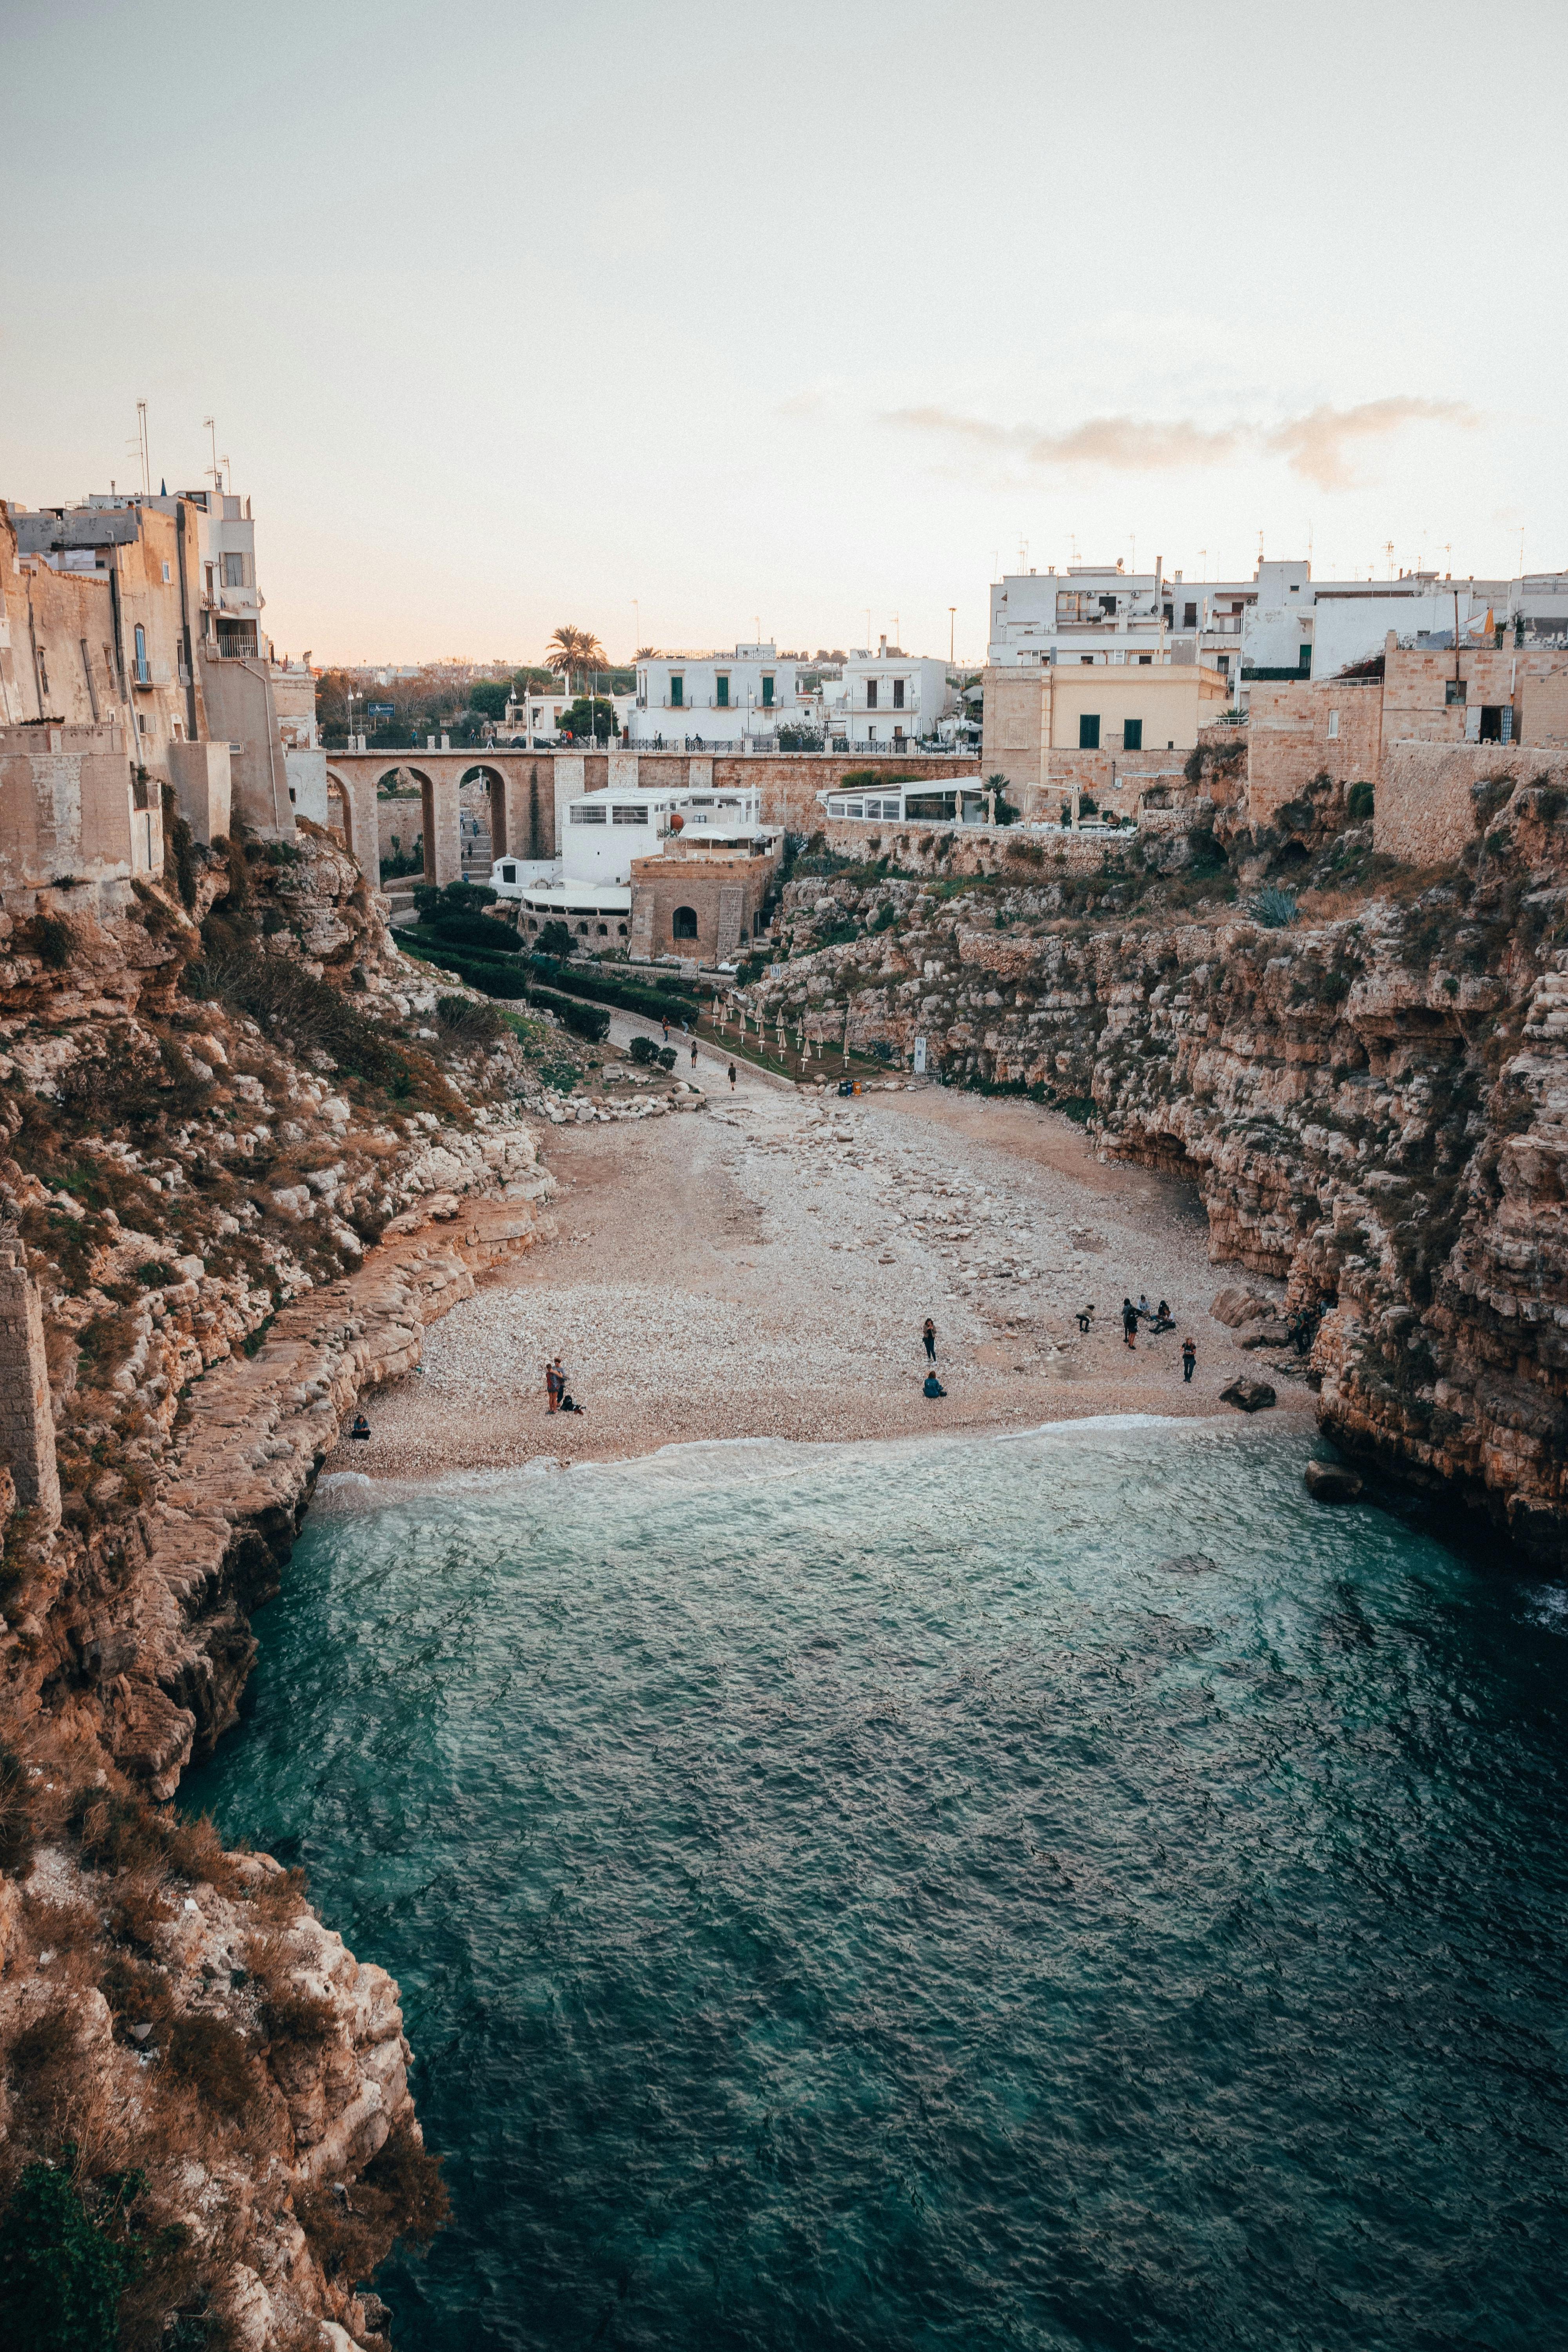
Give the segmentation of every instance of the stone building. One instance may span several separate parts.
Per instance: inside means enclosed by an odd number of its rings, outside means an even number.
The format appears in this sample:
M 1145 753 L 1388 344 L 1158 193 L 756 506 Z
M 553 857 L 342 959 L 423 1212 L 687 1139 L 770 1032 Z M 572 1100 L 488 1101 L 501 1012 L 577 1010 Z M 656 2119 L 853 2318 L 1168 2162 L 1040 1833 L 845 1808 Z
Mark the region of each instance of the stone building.
M 1198 742 L 1199 729 L 1223 714 L 1229 693 L 1221 673 L 1198 663 L 1177 664 L 1151 657 L 1123 664 L 1050 662 L 988 667 L 984 674 L 984 710 L 980 776 L 1003 776 L 1011 798 L 1026 819 L 1055 817 L 1063 796 L 1126 793 L 1130 806 L 1149 779 L 1170 772 Z

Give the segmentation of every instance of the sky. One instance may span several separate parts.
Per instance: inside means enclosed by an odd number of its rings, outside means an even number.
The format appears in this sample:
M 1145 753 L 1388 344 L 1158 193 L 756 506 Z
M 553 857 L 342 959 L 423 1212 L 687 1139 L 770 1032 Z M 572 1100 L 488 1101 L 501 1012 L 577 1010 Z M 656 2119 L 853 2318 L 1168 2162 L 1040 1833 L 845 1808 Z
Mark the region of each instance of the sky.
M 1556 152 L 1568 59 L 1568 9 L 1521 0 L 1494 28 L 1469 5 L 1079 5 L 842 0 L 763 11 L 700 0 L 298 4 L 237 12 L 176 0 L 0 0 L 6 234 L 0 241 L 0 494 L 36 507 L 137 479 L 136 402 L 147 401 L 153 486 L 199 487 L 216 446 L 258 518 L 258 572 L 276 646 L 327 662 L 537 659 L 558 623 L 594 628 L 613 658 L 765 637 L 786 648 L 876 644 L 983 659 L 989 581 L 1004 570 L 1095 562 L 1249 577 L 1258 554 L 1310 559 L 1319 579 L 1416 567 L 1508 574 L 1568 564 L 1568 463 L 1559 413 L 1568 334 L 1555 204 L 1532 198 L 1531 162 Z

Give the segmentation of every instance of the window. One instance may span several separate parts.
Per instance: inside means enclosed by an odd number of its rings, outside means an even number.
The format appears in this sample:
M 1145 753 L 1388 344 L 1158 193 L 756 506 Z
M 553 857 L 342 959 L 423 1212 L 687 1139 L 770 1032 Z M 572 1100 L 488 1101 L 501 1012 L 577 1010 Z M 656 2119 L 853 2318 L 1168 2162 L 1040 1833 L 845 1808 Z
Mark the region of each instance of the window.
M 774 699 L 774 677 L 771 674 L 763 674 L 762 680 L 762 702 L 764 709 L 773 708 Z
M 648 812 L 646 804 L 616 804 L 613 810 L 613 823 L 621 825 L 646 825 L 648 822 Z
M 1100 714 L 1080 714 L 1079 725 L 1079 749 L 1083 750 L 1099 750 L 1100 739 Z
M 1125 751 L 1135 751 L 1142 750 L 1142 732 L 1143 723 L 1141 719 L 1125 720 L 1123 730 L 1123 747 Z
M 40 696 L 40 706 L 50 698 L 50 689 L 44 649 L 40 646 L 36 648 Z M 142 635 L 139 628 L 138 638 Z
M 570 808 L 569 822 L 574 824 L 604 824 L 606 821 L 606 812 L 603 805 L 596 806 L 575 804 Z
M 878 681 L 872 679 L 867 681 L 867 695 L 866 707 L 868 711 L 878 709 Z
M 684 699 L 684 681 L 683 675 L 674 673 L 669 679 L 669 707 L 676 709 L 682 708 Z
M 900 677 L 893 681 L 893 708 L 897 709 L 905 708 L 905 690 L 906 681 Z
M 1144 654 L 1138 656 L 1138 666 L 1152 666 L 1152 655 Z
M 1337 740 L 1340 730 L 1340 714 L 1336 709 L 1329 714 L 1327 728 L 1327 735 L 1330 740 Z
M 163 583 L 167 584 L 171 583 L 171 568 L 169 562 L 165 561 L 162 564 L 162 579 Z
M 1190 629 L 1195 628 L 1197 625 L 1197 604 L 1194 599 L 1184 602 L 1184 627 Z
M 146 650 L 144 625 L 137 624 L 134 629 L 134 655 L 135 677 L 137 683 L 146 687 L 152 682 Z
M 1512 706 L 1482 706 L 1479 740 L 1500 743 L 1511 740 Z
M 677 940 L 696 940 L 698 936 L 698 920 L 696 911 L 689 907 L 679 907 L 674 911 L 672 924 L 672 937 Z
M 1305 677 L 1310 676 L 1312 648 L 1310 640 L 1301 642 L 1299 647 L 1298 659 L 1299 675 Z
M 214 598 L 216 592 L 216 568 L 215 563 L 209 562 L 205 565 L 205 594 L 209 602 Z
M 1466 704 L 1467 699 L 1467 686 L 1465 681 L 1458 679 L 1450 679 L 1446 682 L 1445 707 Z
M 242 553 L 225 553 L 223 560 L 225 587 L 238 588 L 245 585 L 245 560 Z
M 730 681 L 728 674 L 719 674 L 716 678 L 716 708 L 724 709 L 729 708 L 730 698 Z

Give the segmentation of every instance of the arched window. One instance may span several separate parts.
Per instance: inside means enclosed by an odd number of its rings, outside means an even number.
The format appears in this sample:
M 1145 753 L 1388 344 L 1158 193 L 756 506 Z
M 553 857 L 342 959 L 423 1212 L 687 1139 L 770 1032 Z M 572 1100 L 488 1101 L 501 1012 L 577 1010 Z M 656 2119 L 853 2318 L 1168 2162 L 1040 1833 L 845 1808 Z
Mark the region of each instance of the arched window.
M 599 923 L 596 928 L 597 935 L 601 937 L 608 936 L 608 926 L 604 923 Z
M 588 934 L 589 927 L 586 921 L 580 921 L 577 926 L 578 934 L 584 936 Z
M 674 911 L 672 926 L 672 936 L 677 940 L 696 940 L 698 936 L 698 918 L 695 910 L 689 907 L 679 907 Z
M 136 681 L 144 686 L 150 683 L 150 671 L 147 659 L 145 632 L 142 625 L 137 623 L 134 629 L 134 658 Z

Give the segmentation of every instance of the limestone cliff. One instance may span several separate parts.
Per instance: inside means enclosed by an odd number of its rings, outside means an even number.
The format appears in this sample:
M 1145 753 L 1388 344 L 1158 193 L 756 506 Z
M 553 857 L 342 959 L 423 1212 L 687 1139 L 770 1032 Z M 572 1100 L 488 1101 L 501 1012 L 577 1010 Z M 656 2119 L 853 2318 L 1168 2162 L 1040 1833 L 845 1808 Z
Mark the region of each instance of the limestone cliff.
M 233 1856 L 161 1802 L 233 1719 L 256 1649 L 249 1614 L 275 1589 L 320 1465 L 357 1396 L 417 1360 L 421 1328 L 498 1258 L 531 1245 L 551 1189 L 527 1116 L 544 1097 L 517 1027 L 396 954 L 376 900 L 330 837 L 305 827 L 296 848 L 177 844 L 169 884 L 88 908 L 63 883 L 25 915 L 0 916 L 0 1235 L 10 1279 L 40 1303 L 59 1484 L 0 1480 L 0 2207 L 31 2163 L 69 2164 L 85 2210 L 128 2264 L 120 2340 L 271 2346 L 382 2342 L 386 2315 L 363 2285 L 396 2235 L 437 2227 L 444 2197 L 409 2100 L 397 1989 L 320 1927 L 296 1877 L 261 1857 Z M 131 2204 L 113 2186 L 131 2167 L 143 2179 Z
M 1320 1318 L 1311 1362 L 1322 1424 L 1344 1448 L 1405 1481 L 1453 1494 L 1532 1558 L 1560 1568 L 1568 1560 L 1568 1237 L 1563 1198 L 1568 1154 L 1568 801 L 1554 782 L 1501 778 L 1479 788 L 1476 838 L 1456 864 L 1418 871 L 1373 855 L 1370 827 L 1347 827 L 1342 806 L 1300 808 L 1297 834 L 1254 833 L 1205 804 L 1149 845 L 1073 843 L 1058 866 L 1033 842 L 986 879 L 915 880 L 861 867 L 791 881 L 780 924 L 792 951 L 782 974 L 750 992 L 768 1014 L 850 1042 L 907 1061 L 918 1034 L 948 1082 L 1031 1090 L 1097 1126 L 1104 1149 L 1191 1178 L 1208 1208 L 1214 1258 L 1286 1279 L 1291 1304 Z

